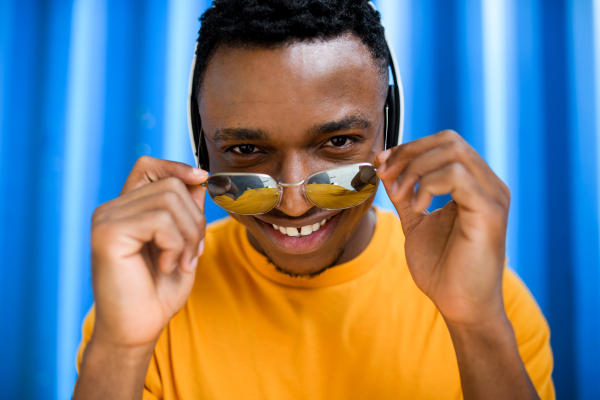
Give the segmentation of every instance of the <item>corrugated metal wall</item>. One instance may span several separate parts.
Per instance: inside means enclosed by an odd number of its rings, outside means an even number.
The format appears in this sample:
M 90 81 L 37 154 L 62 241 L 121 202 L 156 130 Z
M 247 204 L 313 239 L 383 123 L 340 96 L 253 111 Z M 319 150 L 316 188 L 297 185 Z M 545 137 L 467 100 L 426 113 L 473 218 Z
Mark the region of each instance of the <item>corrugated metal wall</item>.
M 185 105 L 188 74 L 198 27 L 197 19 L 209 1 L 171 0 L 0 0 L 0 379 L 3 399 L 69 399 L 75 377 L 74 361 L 81 321 L 91 302 L 89 259 L 90 214 L 97 205 L 116 196 L 135 159 L 144 154 L 193 163 L 188 141 Z M 450 127 L 460 132 L 487 160 L 513 191 L 508 250 L 510 263 L 528 284 L 550 322 L 556 362 L 554 377 L 559 398 L 600 399 L 600 172 L 600 0 L 378 0 L 378 6 L 394 42 L 404 82 L 406 99 L 406 141 Z M 206 208 L 210 220 L 225 214 L 211 203 Z M 390 201 L 380 194 L 378 203 L 386 208 Z

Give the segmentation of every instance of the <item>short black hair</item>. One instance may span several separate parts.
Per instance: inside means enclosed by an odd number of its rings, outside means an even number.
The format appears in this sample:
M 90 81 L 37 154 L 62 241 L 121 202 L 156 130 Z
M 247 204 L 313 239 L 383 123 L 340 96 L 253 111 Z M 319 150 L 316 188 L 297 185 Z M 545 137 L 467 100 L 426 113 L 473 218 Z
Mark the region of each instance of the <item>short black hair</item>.
M 200 17 L 201 25 L 197 44 L 195 74 L 195 89 L 197 96 L 201 91 L 202 81 L 210 59 L 219 46 L 276 48 L 287 44 L 306 41 L 333 39 L 348 33 L 355 35 L 368 47 L 381 72 L 387 76 L 388 68 L 388 50 L 380 15 L 370 4 L 368 0 L 214 0 L 211 7 Z

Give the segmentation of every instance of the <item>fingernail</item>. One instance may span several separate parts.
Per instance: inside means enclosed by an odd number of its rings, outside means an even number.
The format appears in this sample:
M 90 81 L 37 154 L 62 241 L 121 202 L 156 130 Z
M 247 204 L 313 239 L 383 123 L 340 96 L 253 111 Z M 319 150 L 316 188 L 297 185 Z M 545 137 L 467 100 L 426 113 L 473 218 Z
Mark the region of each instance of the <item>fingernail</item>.
M 201 169 L 197 168 L 193 168 L 193 174 L 199 176 L 207 176 L 208 174 L 207 172 Z
M 198 258 L 200 257 L 196 256 L 198 257 L 193 258 L 190 263 L 190 270 L 193 271 L 197 268 L 198 264 Z
M 202 255 L 204 251 L 205 247 L 205 241 L 203 238 L 202 240 L 199 244 L 198 249 L 198 257 Z

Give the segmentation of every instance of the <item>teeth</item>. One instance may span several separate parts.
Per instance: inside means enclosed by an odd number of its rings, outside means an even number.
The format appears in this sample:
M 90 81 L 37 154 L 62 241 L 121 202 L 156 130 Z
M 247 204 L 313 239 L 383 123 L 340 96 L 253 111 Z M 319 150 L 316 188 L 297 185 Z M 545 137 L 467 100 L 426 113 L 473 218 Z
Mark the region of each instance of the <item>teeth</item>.
M 297 228 L 289 227 L 286 228 L 287 232 L 287 235 L 292 237 L 296 237 L 300 236 L 299 232 L 298 232 Z
M 319 230 L 327 221 L 325 218 L 323 221 L 315 223 L 311 225 L 307 225 L 300 228 L 290 227 L 284 227 L 273 224 L 272 225 L 275 230 L 279 230 L 283 234 L 293 237 L 307 236 Z

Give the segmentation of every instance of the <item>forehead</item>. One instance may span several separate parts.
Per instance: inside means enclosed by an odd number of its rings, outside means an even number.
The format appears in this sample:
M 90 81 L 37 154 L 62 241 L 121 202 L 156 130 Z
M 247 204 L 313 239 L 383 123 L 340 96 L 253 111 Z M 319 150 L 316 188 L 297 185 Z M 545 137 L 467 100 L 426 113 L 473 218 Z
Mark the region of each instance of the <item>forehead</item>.
M 387 78 L 382 77 L 380 71 L 367 47 L 354 36 L 346 35 L 332 40 L 296 43 L 273 49 L 261 48 L 240 48 L 220 47 L 212 57 L 205 73 L 200 101 L 200 111 L 205 131 L 210 135 L 215 129 L 229 127 L 251 127 L 277 131 L 284 126 L 299 126 L 339 119 L 350 113 L 359 114 L 369 118 L 376 118 L 383 106 Z

